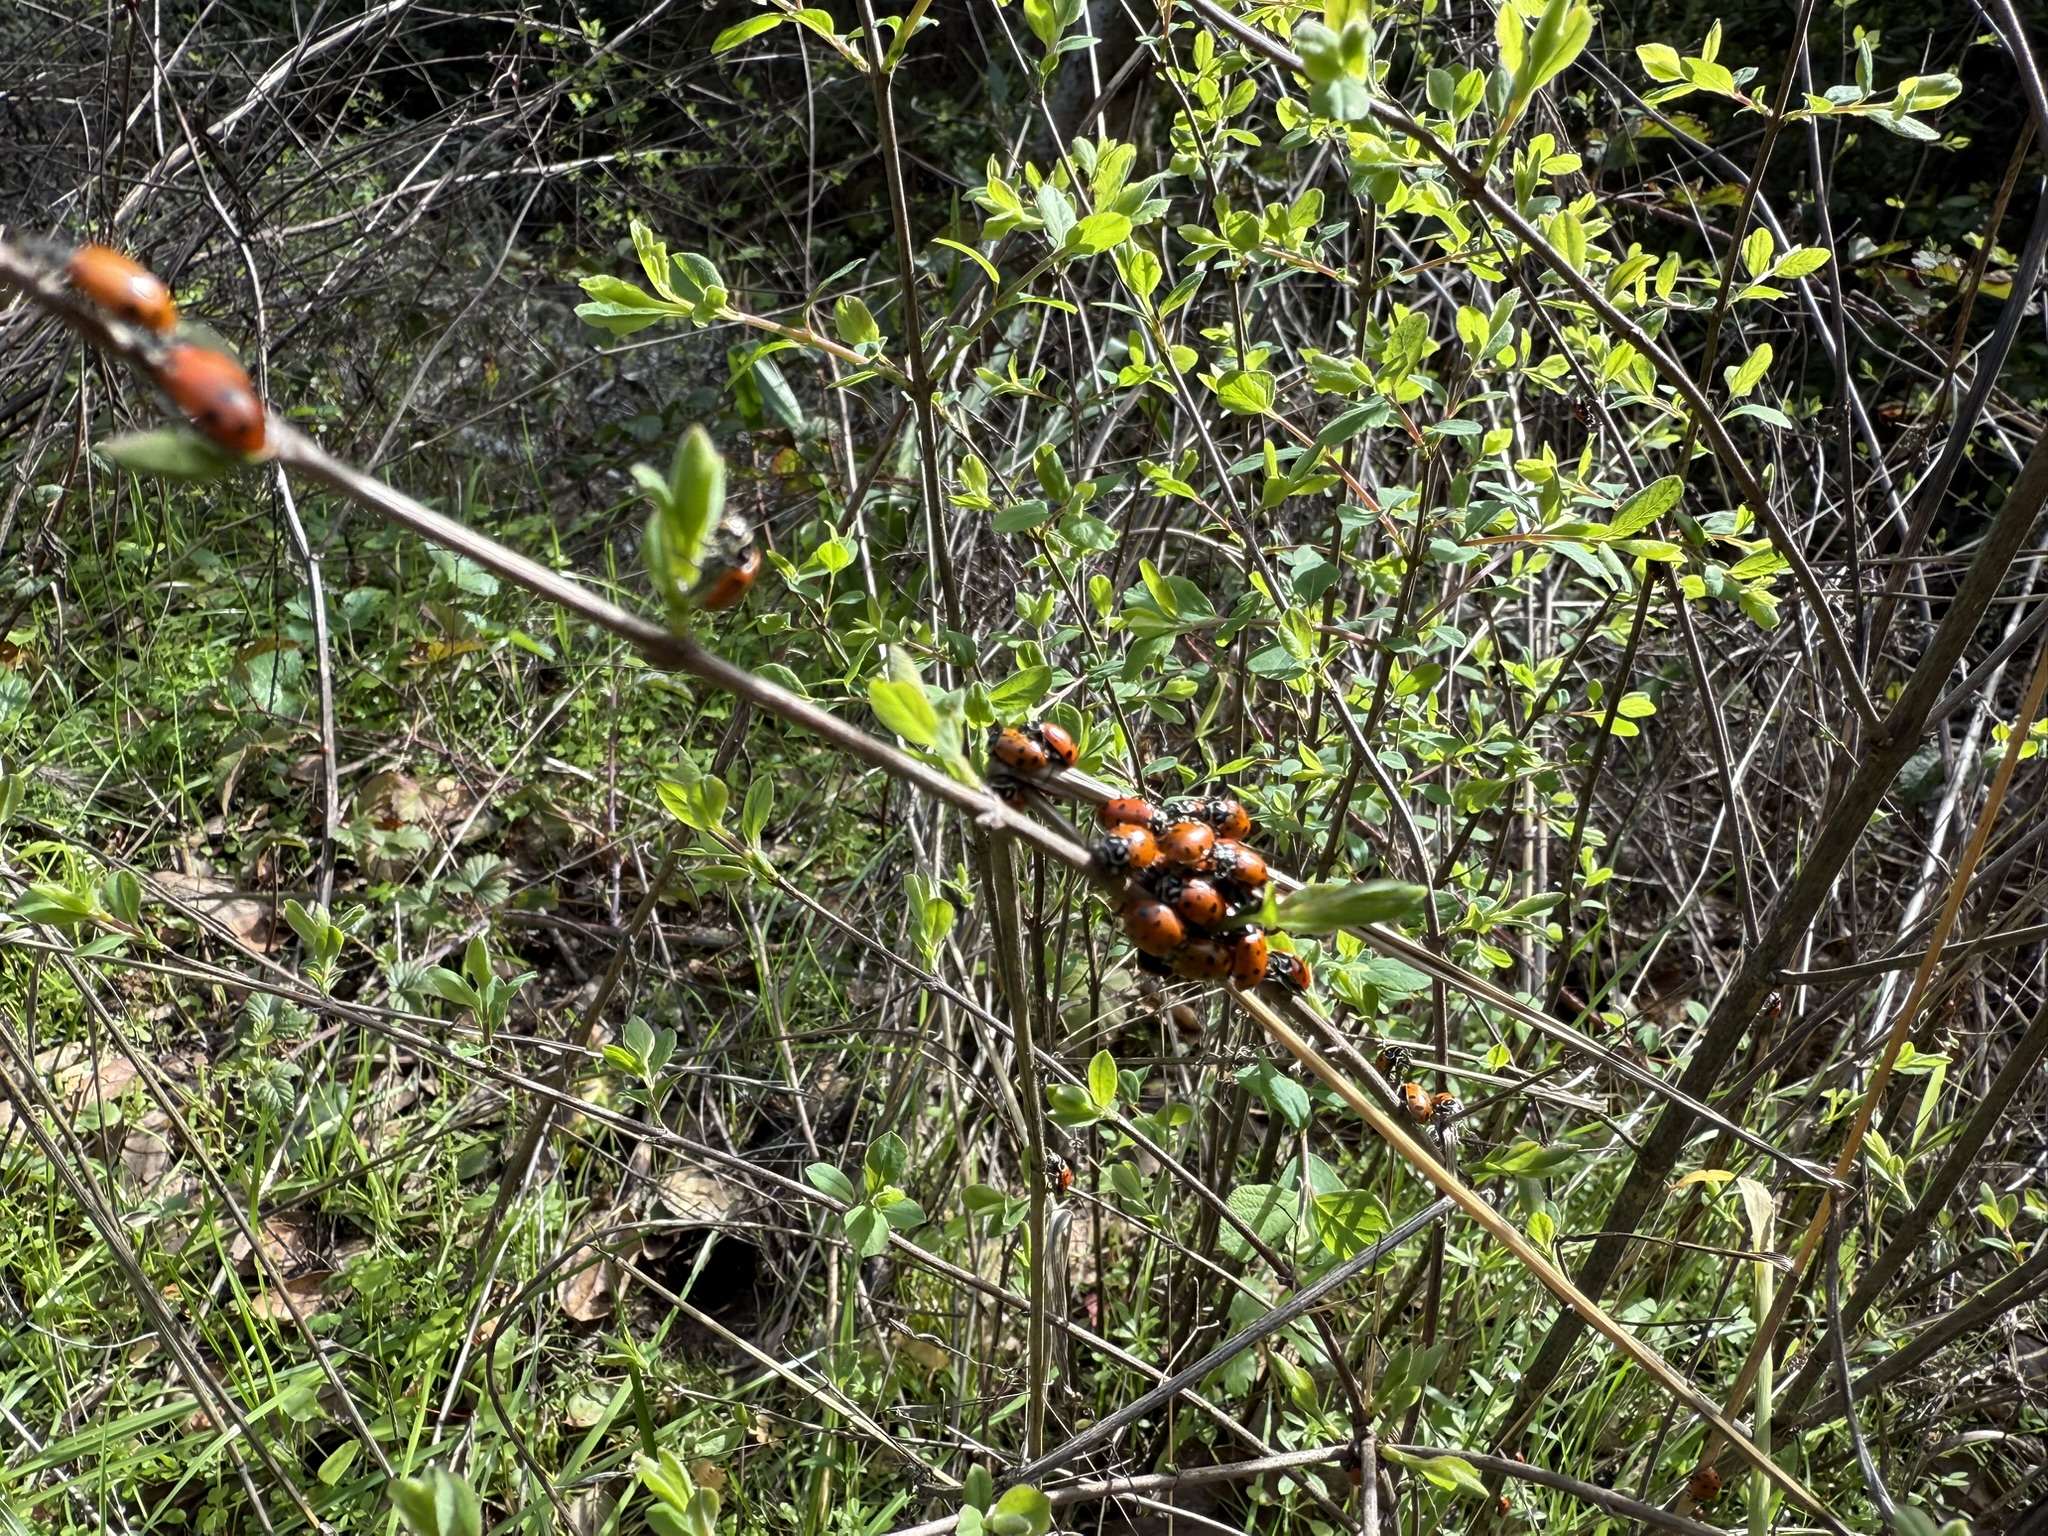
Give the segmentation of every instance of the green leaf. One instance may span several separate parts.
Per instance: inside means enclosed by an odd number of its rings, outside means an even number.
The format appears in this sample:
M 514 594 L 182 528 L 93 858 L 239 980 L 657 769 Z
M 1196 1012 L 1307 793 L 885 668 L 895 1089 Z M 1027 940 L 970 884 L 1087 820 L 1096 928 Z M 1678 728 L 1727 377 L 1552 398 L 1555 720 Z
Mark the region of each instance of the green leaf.
M 1101 1117 L 1092 1098 L 1087 1091 L 1069 1084 L 1049 1084 L 1045 1090 L 1049 1113 L 1057 1123 L 1067 1126 L 1081 1126 L 1091 1124 Z
M 1017 1486 L 1006 1491 L 986 1517 L 985 1526 L 994 1536 L 1045 1536 L 1052 1526 L 1052 1507 L 1048 1497 L 1033 1486 Z
M 1661 43 L 1638 45 L 1636 50 L 1639 61 L 1652 80 L 1664 83 L 1680 82 L 1684 77 L 1680 56 L 1673 47 Z
M 1429 894 L 1426 888 L 1393 880 L 1375 880 L 1345 884 L 1310 885 L 1287 896 L 1279 905 L 1277 926 L 1289 932 L 1319 934 L 1350 926 L 1407 920 L 1418 912 Z
M 743 805 L 741 824 L 743 840 L 751 846 L 758 846 L 763 832 L 772 815 L 775 801 L 773 778 L 764 773 L 757 776 L 749 786 Z
M 908 1148 L 900 1136 L 890 1131 L 875 1139 L 868 1148 L 863 1159 L 864 1174 L 872 1191 L 900 1182 L 908 1161 Z
M 1726 370 L 1729 396 L 1735 400 L 1748 395 L 1764 377 L 1771 365 L 1773 358 L 1773 346 L 1768 342 L 1763 342 L 1739 367 Z
M 1272 1062 L 1257 1062 L 1237 1073 L 1237 1081 L 1286 1122 L 1289 1127 L 1298 1131 L 1306 1128 L 1311 1119 L 1312 1103 L 1305 1088 Z
M 1109 1051 L 1101 1050 L 1091 1059 L 1088 1071 L 1088 1093 L 1095 1109 L 1106 1115 L 1115 1107 L 1119 1084 L 1115 1059 Z
M 1623 695 L 1615 707 L 1619 717 L 1629 719 L 1640 719 L 1652 716 L 1657 712 L 1655 703 L 1648 694 L 1638 691 L 1632 691 Z
M 98 451 L 112 463 L 141 475 L 182 482 L 201 482 L 220 478 L 243 463 L 242 457 L 187 428 L 166 428 L 139 433 L 125 434 L 98 443 Z
M 777 27 L 785 19 L 780 13 L 752 17 L 727 28 L 717 34 L 712 47 L 713 56 L 720 55 Z
M 879 342 L 881 338 L 880 326 L 862 299 L 853 295 L 843 295 L 834 302 L 833 319 L 835 330 L 841 340 L 852 347 Z
M 921 684 L 877 677 L 870 682 L 868 693 L 870 706 L 885 728 L 914 745 L 935 750 L 941 743 L 941 730 L 938 715 Z
M 672 552 L 686 563 L 693 576 L 700 563 L 704 542 L 723 514 L 726 497 L 725 461 L 701 426 L 693 425 L 683 436 L 671 466 L 669 506 L 664 509 L 664 525 L 671 538 Z
M 1386 1231 L 1388 1224 L 1385 1210 L 1380 1201 L 1364 1191 L 1342 1191 L 1315 1197 L 1313 1204 L 1313 1218 L 1318 1238 L 1325 1248 L 1340 1261 L 1348 1260 L 1368 1247 Z
M 1552 79 L 1575 60 L 1590 38 L 1593 22 L 1590 8 L 1581 0 L 1549 0 L 1529 42 L 1526 70 L 1515 70 L 1516 95 L 1525 97 Z
M 93 899 L 54 885 L 37 884 L 30 886 L 17 898 L 13 908 L 15 915 L 27 921 L 67 929 L 88 925 L 93 921 L 96 908 Z
M 404 1523 L 418 1536 L 482 1536 L 481 1510 L 476 1495 L 465 1479 L 435 1467 L 419 1478 L 395 1478 L 388 1487 L 391 1500 Z
M 1233 369 L 1223 374 L 1212 386 L 1219 402 L 1227 411 L 1242 415 L 1264 415 L 1270 412 L 1276 396 L 1276 386 L 1272 375 L 1262 370 Z
M 1830 258 L 1830 253 L 1823 248 L 1810 247 L 1791 249 L 1770 268 L 1770 277 L 1790 280 L 1805 277 L 1819 270 L 1826 265 Z
M 885 1216 L 873 1205 L 859 1204 L 842 1217 L 843 1228 L 858 1257 L 864 1259 L 875 1257 L 887 1247 L 891 1227 Z
M 829 1164 L 818 1162 L 807 1166 L 805 1176 L 817 1189 L 843 1204 L 850 1205 L 859 1203 L 860 1196 L 851 1179 L 839 1169 Z
M 1451 1455 L 1425 1456 L 1399 1451 L 1384 1444 L 1380 1450 L 1383 1457 L 1415 1470 L 1443 1491 L 1484 1499 L 1491 1496 L 1475 1467 L 1463 1458 Z
M 316 1471 L 316 1478 L 323 1486 L 332 1487 L 343 1479 L 361 1449 L 361 1441 L 350 1439 L 323 1458 Z
M 1769 227 L 1759 225 L 1742 243 L 1742 262 L 1745 269 L 1752 277 L 1760 277 L 1769 270 L 1775 250 L 1775 239 Z
M 664 780 L 657 785 L 657 797 L 670 814 L 683 824 L 701 832 L 712 833 L 720 828 L 730 794 L 723 781 L 714 776 L 706 775 L 689 784 Z
M 1096 255 L 1120 245 L 1131 234 L 1132 226 L 1129 217 L 1114 211 L 1100 211 L 1080 220 L 1069 234 L 1064 245 L 1066 252 L 1083 255 Z
M 1054 674 L 1051 665 L 1038 664 L 1021 668 L 988 692 L 989 704 L 1001 715 L 1007 718 L 1027 710 L 1048 692 L 1052 684 Z
M 1629 497 L 1618 509 L 1609 528 L 1610 536 L 1617 538 L 1630 537 L 1648 527 L 1679 503 L 1684 493 L 1684 480 L 1672 474 L 1655 481 Z

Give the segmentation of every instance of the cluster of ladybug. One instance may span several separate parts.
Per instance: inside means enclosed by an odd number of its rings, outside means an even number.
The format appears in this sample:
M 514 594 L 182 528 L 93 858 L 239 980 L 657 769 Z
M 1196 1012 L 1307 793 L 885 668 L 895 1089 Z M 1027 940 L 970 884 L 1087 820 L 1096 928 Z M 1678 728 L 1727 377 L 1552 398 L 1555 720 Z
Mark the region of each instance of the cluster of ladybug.
M 1298 992 L 1311 985 L 1310 968 L 1297 954 L 1272 949 L 1262 928 L 1248 919 L 1262 907 L 1269 873 L 1262 857 L 1242 840 L 1252 832 L 1252 820 L 1239 800 L 1221 797 L 1172 799 L 1157 807 L 1139 797 L 1118 797 L 1098 808 L 1103 833 L 1092 850 L 1097 869 L 1107 877 L 1128 877 L 1133 883 L 1132 897 L 1122 911 L 1122 923 L 1144 971 L 1199 981 L 1229 981 L 1247 989 L 1269 979 Z
M 1432 1095 L 1417 1082 L 1409 1079 L 1412 1057 L 1408 1049 L 1397 1044 L 1382 1047 L 1375 1061 L 1376 1070 L 1391 1084 L 1398 1084 L 1402 1104 L 1411 1120 L 1426 1130 L 1440 1151 L 1448 1155 L 1455 1142 L 1457 1121 L 1463 1112 L 1463 1105 L 1456 1096 L 1446 1091 Z
M 1171 799 L 1159 807 L 1139 797 L 1116 797 L 1098 808 L 1101 835 L 1092 848 L 1094 867 L 1106 879 L 1132 882 L 1121 920 L 1145 972 L 1203 981 L 1229 980 L 1244 988 L 1270 980 L 1296 991 L 1307 991 L 1313 981 L 1308 965 L 1296 954 L 1272 949 L 1263 930 L 1248 918 L 1262 907 L 1269 873 L 1262 857 L 1242 840 L 1252 832 L 1251 817 L 1234 797 Z M 993 729 L 990 736 L 991 789 L 1007 802 L 1020 800 L 1026 785 L 1077 763 L 1077 748 L 1069 732 L 1052 722 Z
M 173 342 L 154 357 L 151 368 L 159 385 L 200 431 L 223 446 L 246 456 L 260 451 L 266 443 L 266 412 L 245 370 L 233 359 L 214 348 Z M 168 340 L 178 324 L 178 310 L 166 285 L 146 268 L 107 246 L 87 243 L 70 253 L 65 265 L 65 277 L 73 290 L 116 319 Z

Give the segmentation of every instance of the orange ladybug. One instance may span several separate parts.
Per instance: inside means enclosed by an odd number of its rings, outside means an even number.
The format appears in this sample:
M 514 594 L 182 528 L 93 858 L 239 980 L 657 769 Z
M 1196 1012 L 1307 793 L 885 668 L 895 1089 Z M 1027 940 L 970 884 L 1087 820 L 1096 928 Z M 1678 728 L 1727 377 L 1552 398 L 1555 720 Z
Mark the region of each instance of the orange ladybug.
M 1196 938 L 1189 941 L 1178 950 L 1174 959 L 1174 969 L 1176 974 L 1188 979 L 1206 981 L 1222 980 L 1232 973 L 1233 948 L 1218 940 L 1210 938 Z
M 1389 1083 L 1399 1082 L 1406 1079 L 1412 1059 L 1411 1052 L 1405 1047 L 1390 1044 L 1382 1048 L 1375 1059 L 1375 1067 Z
M 1075 767 L 1078 757 L 1077 747 L 1070 734 L 1059 725 L 1049 722 L 1043 722 L 1035 727 L 1039 739 L 1049 757 L 1062 769 Z
M 242 366 L 221 352 L 191 344 L 170 347 L 156 367 L 156 378 L 165 391 L 203 433 L 223 446 L 245 455 L 259 451 L 266 442 L 265 410 Z
M 1257 927 L 1248 927 L 1238 934 L 1231 950 L 1231 979 L 1238 986 L 1244 988 L 1254 987 L 1264 980 L 1269 969 L 1270 949 L 1269 942 L 1263 930 Z
M 1187 937 L 1183 925 L 1172 909 L 1157 901 L 1139 900 L 1126 909 L 1123 915 L 1123 927 L 1135 947 L 1144 953 L 1160 958 L 1171 957 Z
M 1300 955 L 1293 952 L 1275 950 L 1269 956 L 1267 979 L 1280 985 L 1283 989 L 1297 993 L 1305 993 L 1311 990 L 1313 977 L 1310 966 Z
M 1446 1091 L 1441 1091 L 1431 1097 L 1432 1116 L 1439 1119 L 1455 1118 L 1462 1110 L 1462 1103 L 1456 1096 Z
M 1222 922 L 1227 915 L 1226 904 L 1221 894 L 1211 882 L 1198 877 L 1189 877 L 1178 882 L 1169 903 L 1184 922 L 1197 929 L 1209 929 Z
M 87 244 L 79 246 L 69 257 L 65 274 L 71 287 L 99 307 L 120 320 L 166 336 L 177 324 L 177 310 L 167 286 L 145 267 L 105 245 Z
M 1500 1495 L 1497 1500 L 1497 1515 L 1504 1517 L 1510 1513 L 1511 1506 L 1510 1499 L 1505 1495 Z
M 1182 821 L 1171 827 L 1158 841 L 1160 856 L 1166 863 L 1196 870 L 1207 868 L 1216 842 L 1214 831 L 1205 824 L 1197 821 Z
M 1694 1470 L 1688 1481 L 1687 1494 L 1697 1504 L 1713 1503 L 1721 1494 L 1723 1485 L 1722 1477 L 1717 1468 L 1710 1464 L 1702 1464 Z
M 1429 1093 L 1417 1083 L 1407 1082 L 1402 1085 L 1400 1092 L 1407 1111 L 1412 1119 L 1419 1124 L 1426 1124 L 1432 1116 L 1432 1102 Z
M 1215 873 L 1220 877 L 1231 879 L 1255 894 L 1268 882 L 1269 872 L 1262 856 L 1242 843 L 1232 839 L 1213 840 L 1211 852 Z
M 1028 775 L 1042 774 L 1049 767 L 1050 759 L 1046 749 L 1031 733 L 1016 727 L 1006 727 L 995 730 L 991 737 L 990 753 L 996 762 L 1013 771 Z
M 1104 874 L 1113 875 L 1149 869 L 1156 865 L 1160 857 L 1158 845 L 1148 830 L 1137 826 L 1122 826 L 1095 841 L 1092 851 L 1093 864 Z
M 719 561 L 707 570 L 692 593 L 693 604 L 700 610 L 722 611 L 738 605 L 749 592 L 762 566 L 762 556 L 757 548 L 749 546 L 732 559 Z
M 1156 808 L 1147 800 L 1134 796 L 1122 796 L 1111 799 L 1097 808 L 1098 823 L 1104 828 L 1112 830 L 1124 826 L 1140 827 L 1150 831 L 1158 814 Z
M 1075 1175 L 1072 1166 L 1063 1158 L 1055 1156 L 1049 1180 L 1054 1193 L 1064 1195 L 1070 1191 L 1075 1181 Z
M 1200 818 L 1210 825 L 1221 839 L 1240 840 L 1249 835 L 1253 826 L 1250 816 L 1240 801 L 1233 797 L 1221 796 L 1208 801 Z

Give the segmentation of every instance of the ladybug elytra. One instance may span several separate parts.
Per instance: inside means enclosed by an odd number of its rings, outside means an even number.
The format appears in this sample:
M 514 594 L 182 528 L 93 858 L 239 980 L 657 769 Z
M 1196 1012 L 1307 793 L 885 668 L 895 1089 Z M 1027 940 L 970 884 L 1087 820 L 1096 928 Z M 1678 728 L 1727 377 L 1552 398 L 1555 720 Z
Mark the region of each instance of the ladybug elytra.
M 1197 938 L 1188 941 L 1177 951 L 1174 961 L 1174 973 L 1187 979 L 1207 981 L 1221 980 L 1231 974 L 1233 953 L 1231 947 L 1214 938 Z
M 1416 1082 L 1403 1083 L 1400 1092 L 1406 1109 L 1412 1120 L 1419 1124 L 1425 1124 L 1430 1120 L 1433 1110 L 1432 1102 L 1429 1093 Z
M 1097 820 L 1103 828 L 1113 830 L 1120 827 L 1133 826 L 1151 831 L 1158 812 L 1149 801 L 1137 796 L 1121 796 L 1111 799 L 1097 808 Z
M 1069 733 L 1058 725 L 1050 722 L 1043 722 L 1035 727 L 1038 737 L 1049 757 L 1061 768 L 1072 768 L 1078 760 L 1077 747 Z
M 743 600 L 754 583 L 763 563 L 760 551 L 750 545 L 733 558 L 721 560 L 707 569 L 692 594 L 694 605 L 701 610 L 720 611 L 732 608 Z
M 1701 1464 L 1690 1476 L 1687 1487 L 1688 1496 L 1697 1504 L 1711 1503 L 1719 1497 L 1722 1491 L 1723 1481 L 1717 1467 L 1710 1464 Z
M 1135 947 L 1144 953 L 1161 958 L 1169 957 L 1179 948 L 1186 936 L 1182 923 L 1170 907 L 1153 900 L 1140 900 L 1126 909 L 1123 916 L 1123 926 Z
M 1237 986 L 1246 988 L 1255 987 L 1266 978 L 1269 966 L 1270 950 L 1269 942 L 1263 930 L 1257 927 L 1248 927 L 1238 934 L 1231 951 L 1231 979 Z
M 991 738 L 990 753 L 993 759 L 1004 767 L 1021 774 L 1036 775 L 1045 772 L 1051 762 L 1046 748 L 1027 730 L 1015 726 L 996 729 Z
M 1124 826 L 1106 834 L 1093 845 L 1092 858 L 1098 869 L 1110 875 L 1149 869 L 1159 861 L 1160 853 L 1157 843 L 1148 830 L 1135 826 Z
M 1158 841 L 1161 859 L 1170 864 L 1194 870 L 1207 869 L 1216 841 L 1213 829 L 1198 821 L 1182 821 L 1171 827 Z
M 146 268 L 116 250 L 100 244 L 84 244 L 72 252 L 65 272 L 70 286 L 107 313 L 159 335 L 168 334 L 177 324 L 177 309 L 167 286 Z
M 199 430 L 223 446 L 243 454 L 252 454 L 264 447 L 266 432 L 264 408 L 243 368 L 231 358 L 213 349 L 186 344 L 170 347 L 156 367 L 156 380 Z

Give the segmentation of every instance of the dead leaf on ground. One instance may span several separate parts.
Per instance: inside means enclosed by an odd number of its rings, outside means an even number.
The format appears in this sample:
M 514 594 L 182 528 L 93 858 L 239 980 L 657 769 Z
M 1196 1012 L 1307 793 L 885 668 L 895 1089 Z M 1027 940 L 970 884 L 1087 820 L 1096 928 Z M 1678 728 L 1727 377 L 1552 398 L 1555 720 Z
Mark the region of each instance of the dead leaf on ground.
M 302 1320 L 333 1309 L 329 1304 L 328 1287 L 334 1276 L 333 1270 L 313 1271 L 288 1279 L 280 1286 L 261 1289 L 250 1297 L 250 1310 L 257 1316 L 289 1324 L 294 1310 Z
M 746 1202 L 746 1191 L 699 1167 L 685 1165 L 663 1176 L 656 1187 L 659 1201 L 673 1218 L 680 1221 L 710 1226 L 728 1225 Z
M 267 953 L 281 947 L 290 930 L 281 920 L 273 922 L 273 907 L 268 899 L 239 891 L 234 882 L 218 876 L 166 870 L 149 877 L 175 911 L 216 924 L 240 942 Z
M 613 1314 L 626 1281 L 618 1260 L 631 1261 L 639 1256 L 640 1246 L 628 1236 L 622 1238 L 624 1246 L 613 1246 L 608 1252 L 577 1241 L 564 1265 L 564 1277 L 557 1285 L 557 1301 L 566 1315 L 576 1322 L 595 1322 Z M 572 1233 L 572 1242 L 612 1224 L 613 1214 L 608 1207 L 585 1216 Z
M 267 1273 L 293 1274 L 321 1267 L 314 1220 L 309 1214 L 285 1210 L 263 1220 L 256 1233 Z M 254 1252 L 246 1236 L 237 1230 L 229 1245 L 230 1260 L 242 1274 L 255 1273 Z

